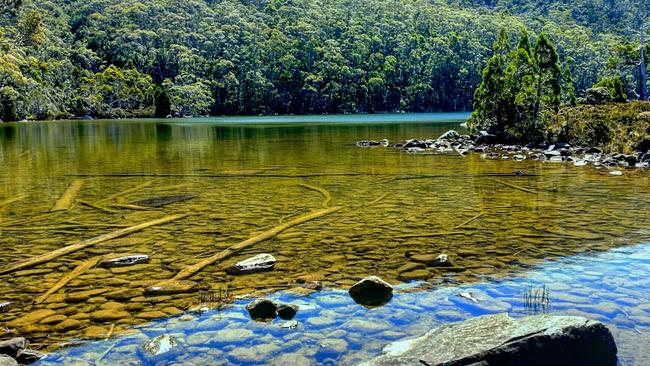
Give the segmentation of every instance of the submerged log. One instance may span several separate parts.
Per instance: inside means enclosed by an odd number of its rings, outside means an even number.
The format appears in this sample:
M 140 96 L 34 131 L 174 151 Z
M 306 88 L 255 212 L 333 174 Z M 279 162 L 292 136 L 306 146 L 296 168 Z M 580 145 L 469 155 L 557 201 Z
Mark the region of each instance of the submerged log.
M 78 200 L 79 203 L 87 207 L 96 209 L 103 212 L 113 214 L 118 213 L 121 211 L 111 209 L 91 202 L 80 200 Z
M 454 227 L 456 229 L 460 228 L 476 220 L 484 215 L 484 212 L 481 212 L 468 220 Z
M 139 206 L 151 207 L 156 208 L 160 208 L 168 205 L 193 199 L 197 197 L 196 195 L 188 194 L 180 194 L 176 195 L 173 195 L 154 197 L 133 202 L 134 205 Z
M 29 195 L 25 194 L 20 194 L 14 197 L 5 199 L 0 201 L 0 208 L 3 208 L 13 203 L 24 199 Z
M 69 210 L 81 189 L 84 183 L 84 181 L 80 179 L 75 179 L 69 186 L 63 194 L 55 204 L 51 210 L 52 211 L 62 211 Z
M 145 229 L 154 226 L 160 225 L 185 218 L 189 216 L 188 214 L 178 214 L 164 217 L 156 220 L 150 221 L 102 235 L 75 243 L 58 249 L 51 252 L 40 255 L 0 268 L 0 275 L 7 274 L 25 268 L 48 262 L 64 255 L 104 242 L 131 234 Z
M 327 208 L 332 198 L 330 192 L 326 190 L 323 188 L 303 183 L 298 184 L 305 188 L 319 192 L 324 198 L 322 205 L 323 208 Z
M 206 267 L 231 256 L 236 253 L 242 250 L 258 243 L 272 238 L 291 227 L 322 217 L 337 211 L 341 210 L 344 206 L 336 206 L 330 208 L 322 209 L 311 212 L 293 219 L 285 223 L 274 227 L 260 234 L 243 241 L 228 248 L 191 266 L 186 267 L 170 280 L 164 281 L 157 285 L 149 288 L 149 292 L 156 292 L 160 289 L 166 289 L 173 288 L 173 281 L 181 281 L 191 277 L 202 270 Z
M 415 238 L 436 237 L 444 236 L 463 235 L 468 235 L 468 232 L 464 231 L 444 231 L 442 232 L 429 233 L 417 234 L 408 234 L 395 236 L 395 238 L 403 239 L 410 238 Z
M 491 180 L 496 182 L 510 187 L 515 189 L 520 190 L 527 193 L 538 194 L 538 192 L 534 190 L 519 186 L 502 180 L 494 178 L 491 179 Z
M 36 299 L 35 302 L 37 304 L 44 302 L 48 297 L 57 291 L 62 288 L 68 283 L 96 265 L 102 260 L 102 256 L 97 256 L 83 262 L 72 271 L 59 280 L 56 284 L 45 293 Z

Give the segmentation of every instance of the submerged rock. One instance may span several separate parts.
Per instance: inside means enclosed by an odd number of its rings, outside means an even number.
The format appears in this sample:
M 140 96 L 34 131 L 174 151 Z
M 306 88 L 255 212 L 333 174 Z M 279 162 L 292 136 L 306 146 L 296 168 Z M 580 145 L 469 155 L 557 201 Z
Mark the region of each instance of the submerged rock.
M 178 348 L 179 344 L 176 338 L 172 336 L 168 335 L 161 335 L 152 339 L 146 343 L 143 347 L 145 354 L 145 358 L 151 358 L 155 359 L 160 357 L 160 356 L 179 351 Z
M 272 255 L 267 253 L 263 253 L 239 262 L 234 265 L 234 266 L 227 269 L 227 273 L 236 274 L 251 273 L 272 270 L 276 263 L 276 258 Z
M 278 307 L 274 302 L 268 299 L 264 298 L 260 298 L 253 301 L 246 306 L 248 312 L 252 319 L 258 320 L 273 319 L 277 317 L 277 313 Z
M 368 306 L 382 306 L 389 302 L 392 298 L 393 289 L 391 285 L 376 276 L 369 276 L 354 284 L 349 290 L 350 295 L 357 304 Z
M 594 366 L 614 366 L 617 361 L 617 347 L 609 330 L 601 323 L 580 317 L 539 315 L 516 319 L 510 318 L 506 313 L 479 317 L 462 322 L 444 325 L 418 338 L 393 343 L 385 349 L 385 354 L 364 364 L 367 365 L 456 365 L 523 365 L 536 366 L 549 365 Z

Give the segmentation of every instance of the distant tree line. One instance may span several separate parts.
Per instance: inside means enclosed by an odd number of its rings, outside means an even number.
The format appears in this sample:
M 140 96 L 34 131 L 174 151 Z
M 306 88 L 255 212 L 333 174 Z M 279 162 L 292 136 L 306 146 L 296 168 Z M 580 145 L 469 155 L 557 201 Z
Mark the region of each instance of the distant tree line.
M 514 98 L 521 104 L 516 114 L 489 118 L 525 119 L 527 125 L 538 120 L 539 110 L 558 102 L 546 92 L 560 85 L 560 103 L 569 101 L 573 94 L 583 98 L 596 82 L 620 91 L 620 82 L 627 99 L 640 97 L 639 53 L 648 48 L 627 28 L 644 29 L 637 21 L 640 7 L 597 6 L 594 0 L 577 0 L 582 6 L 570 7 L 566 1 L 344 0 L 6 0 L 0 4 L 0 118 L 4 120 L 65 118 L 73 116 L 116 117 L 183 115 L 260 114 L 285 114 L 472 110 L 475 92 L 484 78 L 481 72 L 492 53 L 491 44 L 503 28 L 501 58 L 490 65 L 522 74 L 521 83 L 504 98 Z M 513 55 L 505 47 L 504 38 L 514 39 L 526 28 L 536 40 L 546 39 L 562 63 L 548 68 L 537 61 L 534 46 L 525 55 L 517 48 Z M 520 113 L 531 106 L 538 107 L 531 116 Z M 602 21 L 591 22 L 607 10 L 611 10 Z M 558 77 L 557 85 L 548 78 Z M 494 83 L 507 83 L 497 77 Z

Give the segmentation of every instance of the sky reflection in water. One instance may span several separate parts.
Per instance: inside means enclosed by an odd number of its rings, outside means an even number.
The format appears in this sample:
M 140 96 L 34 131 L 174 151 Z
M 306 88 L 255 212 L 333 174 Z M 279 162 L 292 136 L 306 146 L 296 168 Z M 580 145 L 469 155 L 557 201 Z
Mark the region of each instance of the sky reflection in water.
M 358 305 L 343 290 L 326 290 L 304 297 L 282 292 L 272 295 L 273 299 L 299 305 L 300 309 L 294 320 L 299 324 L 296 329 L 282 328 L 288 324 L 279 318 L 267 324 L 250 320 L 244 307 L 250 300 L 239 300 L 231 307 L 222 311 L 210 311 L 196 316 L 193 320 L 183 321 L 176 317 L 139 327 L 137 333 L 112 340 L 97 342 L 63 350 L 44 359 L 39 365 L 72 364 L 169 365 L 179 364 L 214 365 L 237 364 L 247 365 L 268 364 L 298 364 L 309 361 L 322 365 L 355 364 L 380 353 L 385 344 L 404 337 L 421 335 L 435 325 L 491 313 L 508 312 L 515 316 L 522 316 L 537 311 L 560 315 L 578 315 L 606 322 L 618 342 L 620 365 L 649 365 L 650 361 L 647 348 L 650 343 L 650 243 L 600 253 L 592 253 L 544 262 L 542 266 L 506 280 L 422 290 L 422 282 L 399 286 L 391 302 L 386 306 L 370 310 Z M 158 358 L 151 358 L 141 349 L 146 340 L 166 333 L 178 339 L 180 346 Z M 524 294 L 531 286 L 535 289 L 544 286 L 549 290 L 550 305 L 533 309 L 524 302 Z M 477 304 L 458 296 L 464 290 L 480 300 Z

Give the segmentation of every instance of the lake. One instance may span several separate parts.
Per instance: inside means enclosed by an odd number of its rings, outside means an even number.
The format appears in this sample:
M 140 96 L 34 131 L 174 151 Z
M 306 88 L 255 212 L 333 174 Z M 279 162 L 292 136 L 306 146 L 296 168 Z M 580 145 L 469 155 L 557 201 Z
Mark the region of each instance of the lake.
M 143 364 L 252 364 L 312 360 L 320 364 L 351 364 L 380 353 L 382 345 L 401 337 L 419 335 L 437 324 L 492 312 L 574 314 L 604 321 L 615 333 L 623 365 L 648 363 L 640 347 L 650 343 L 650 251 L 650 189 L 647 169 L 625 170 L 623 176 L 610 176 L 608 170 L 536 161 L 485 160 L 478 154 L 413 154 L 385 147 L 359 148 L 354 142 L 363 139 L 398 141 L 411 138 L 435 138 L 451 128 L 461 132 L 467 113 L 341 116 L 237 117 L 167 120 L 67 121 L 0 125 L 0 213 L 1 267 L 95 237 L 173 215 L 188 215 L 84 248 L 1 276 L 0 303 L 12 302 L 0 312 L 0 324 L 28 338 L 37 349 L 53 352 L 42 364 L 106 363 Z M 197 286 L 186 292 L 152 294 L 144 291 L 233 245 L 326 206 L 340 209 L 288 228 L 280 234 L 208 266 L 187 278 Z M 258 323 L 248 319 L 243 306 L 253 297 L 264 295 L 300 304 L 296 329 L 282 328 L 282 322 Z M 378 275 L 398 288 L 395 298 L 385 307 L 369 310 L 351 302 L 345 290 L 366 275 Z M 103 255 L 146 254 L 150 262 L 123 267 L 90 266 L 51 294 L 43 295 L 67 274 Z M 145 357 L 141 349 L 146 340 L 162 333 L 176 334 L 186 351 L 159 360 Z M 271 272 L 235 275 L 225 269 L 258 253 L 271 253 L 278 261 Z M 414 269 L 412 256 L 447 253 L 453 266 Z M 520 301 L 529 287 L 548 289 L 550 302 L 541 308 Z M 482 301 L 476 307 L 455 295 L 469 289 Z M 325 288 L 317 293 L 307 288 L 312 281 L 320 281 Z M 65 191 L 76 193 L 67 206 L 61 199 Z M 187 312 L 207 306 L 207 313 Z M 51 211 L 60 202 L 65 208 Z M 220 335 L 231 341 L 213 340 Z M 514 176 L 519 169 L 528 175 Z

